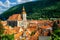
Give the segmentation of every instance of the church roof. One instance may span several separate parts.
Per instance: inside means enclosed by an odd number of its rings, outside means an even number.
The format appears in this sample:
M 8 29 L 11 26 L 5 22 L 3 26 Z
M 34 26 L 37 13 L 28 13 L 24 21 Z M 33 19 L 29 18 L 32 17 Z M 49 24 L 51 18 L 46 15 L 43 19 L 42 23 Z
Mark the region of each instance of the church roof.
M 7 19 L 10 20 L 18 20 L 18 21 L 22 20 L 21 15 L 19 14 L 15 14 L 11 16 Z

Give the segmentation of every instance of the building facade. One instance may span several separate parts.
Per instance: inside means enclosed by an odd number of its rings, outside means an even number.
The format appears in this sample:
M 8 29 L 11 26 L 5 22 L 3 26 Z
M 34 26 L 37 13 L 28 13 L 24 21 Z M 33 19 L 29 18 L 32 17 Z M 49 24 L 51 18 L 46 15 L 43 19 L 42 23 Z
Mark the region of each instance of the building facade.
M 15 26 L 27 28 L 28 23 L 27 20 L 26 16 L 27 16 L 24 6 L 22 10 L 22 15 L 23 19 L 22 19 L 20 14 L 18 14 L 15 18 L 15 15 L 13 15 L 13 17 L 15 20 L 12 19 L 11 21 L 10 19 L 7 21 L 8 25 L 13 26 Z M 20 20 L 21 19 L 23 20 Z

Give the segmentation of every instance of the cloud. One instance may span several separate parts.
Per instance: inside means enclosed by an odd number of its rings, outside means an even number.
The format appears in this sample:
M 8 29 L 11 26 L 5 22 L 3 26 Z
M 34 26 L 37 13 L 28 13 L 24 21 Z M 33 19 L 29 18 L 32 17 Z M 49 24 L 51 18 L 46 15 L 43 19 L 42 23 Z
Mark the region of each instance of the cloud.
M 8 9 L 5 9 L 1 7 L 0 8 L 0 14 L 7 10 Z
M 16 2 L 11 3 L 9 0 L 7 0 L 3 3 L 4 2 L 0 1 L 0 15 L 2 13 L 11 7 L 16 4 Z M 4 8 L 3 9 L 3 7 L 4 7 Z M 11 6 L 11 5 L 12 5 L 12 6 Z
M 4 2 L 5 7 L 9 7 L 8 8 L 12 6 L 10 5 L 15 5 L 17 3 L 15 2 L 12 3 L 8 0 L 6 0 L 5 4 Z
M 5 5 L 1 2 L 3 1 L 0 1 L 0 14 L 4 12 L 6 9 L 5 9 L 1 7 Z
M 4 6 L 5 5 L 1 2 L 3 1 L 0 1 L 0 6 Z
M 10 7 L 10 3 L 11 2 L 7 1 L 4 3 L 3 4 L 1 0 L 0 3 L 0 8 L 1 6 L 6 7 Z
M 9 0 L 7 0 L 3 3 L 2 1 L 0 1 L 0 13 L 1 13 L 7 10 L 8 9 L 13 6 L 17 4 L 21 4 L 26 2 L 29 2 L 34 0 L 17 0 L 17 2 L 10 2 Z M 5 7 L 3 8 L 3 7 Z M 6 8 L 4 9 L 4 8 Z
M 6 1 L 4 4 L 5 6 L 3 7 L 8 7 L 9 9 L 10 5 L 10 2 L 7 0 Z
M 12 2 L 14 3 L 9 3 L 12 4 L 16 4 L 16 2 Z
M 22 3 L 33 1 L 34 0 L 17 0 L 17 3 L 21 4 Z
M 10 5 L 15 5 L 17 3 L 15 2 L 12 3 L 8 0 L 6 0 L 3 4 L 1 0 L 0 2 L 0 6 L 1 6 L 8 8 L 12 6 Z
M 7 9 L 5 9 L 1 7 L 0 6 L 0 11 L 5 11 Z

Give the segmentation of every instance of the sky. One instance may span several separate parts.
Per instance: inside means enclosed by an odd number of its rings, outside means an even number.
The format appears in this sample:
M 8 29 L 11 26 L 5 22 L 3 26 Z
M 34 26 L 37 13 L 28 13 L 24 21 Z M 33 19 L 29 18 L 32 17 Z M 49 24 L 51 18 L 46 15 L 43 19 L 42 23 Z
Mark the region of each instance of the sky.
M 7 10 L 13 6 L 24 3 L 32 1 L 37 1 L 35 0 L 0 0 L 0 14 Z

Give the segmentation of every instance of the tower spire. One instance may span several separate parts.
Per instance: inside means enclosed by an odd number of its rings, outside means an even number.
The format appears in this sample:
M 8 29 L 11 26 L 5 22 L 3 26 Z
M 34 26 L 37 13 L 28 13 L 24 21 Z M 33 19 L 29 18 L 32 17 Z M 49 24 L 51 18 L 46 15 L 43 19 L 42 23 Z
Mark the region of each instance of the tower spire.
M 23 5 L 22 13 L 25 14 L 26 14 L 26 12 L 24 7 Z
M 24 5 L 22 10 L 25 11 Z

